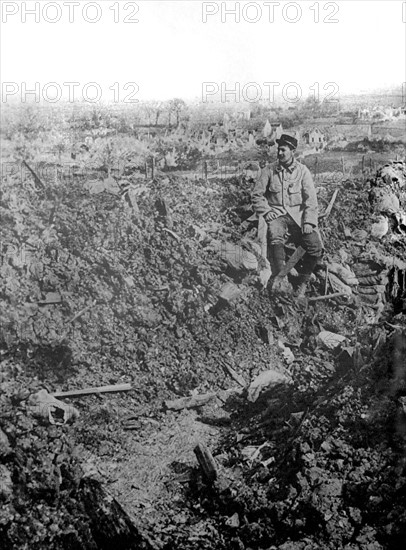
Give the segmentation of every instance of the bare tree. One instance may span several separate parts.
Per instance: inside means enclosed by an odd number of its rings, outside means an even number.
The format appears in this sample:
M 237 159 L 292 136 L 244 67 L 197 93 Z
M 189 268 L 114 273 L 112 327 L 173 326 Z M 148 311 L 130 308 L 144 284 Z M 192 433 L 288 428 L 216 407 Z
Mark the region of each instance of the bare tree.
M 154 106 L 155 108 L 155 126 L 158 126 L 159 119 L 163 111 L 165 106 L 164 102 L 160 101 L 156 101 Z
M 169 126 L 170 124 L 170 116 L 172 112 L 176 117 L 176 126 L 178 127 L 179 125 L 181 112 L 185 110 L 186 109 L 186 105 L 185 101 L 179 98 L 175 98 L 171 100 L 170 100 L 168 105 L 169 107 Z
M 149 102 L 147 103 L 143 103 L 142 106 L 142 112 L 145 117 L 147 120 L 148 126 L 151 126 L 151 122 L 154 115 L 154 110 L 153 105 Z

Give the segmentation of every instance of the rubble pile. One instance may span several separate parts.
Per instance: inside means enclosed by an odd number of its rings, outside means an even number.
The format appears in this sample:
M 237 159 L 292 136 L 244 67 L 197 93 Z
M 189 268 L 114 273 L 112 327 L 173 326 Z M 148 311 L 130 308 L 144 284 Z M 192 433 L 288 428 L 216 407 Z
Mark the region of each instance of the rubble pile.
M 29 178 L 19 188 L 11 175 L 5 183 L 1 204 L 6 236 L 3 252 L 2 321 L 0 383 L 0 534 L 6 548 L 136 548 L 312 550 L 318 548 L 364 550 L 401 548 L 405 537 L 405 399 L 406 395 L 405 350 L 405 172 L 403 163 L 393 162 L 381 168 L 371 181 L 353 180 L 318 186 L 320 206 L 326 208 L 336 188 L 339 194 L 322 230 L 325 252 L 304 302 L 285 294 L 270 296 L 263 290 L 264 257 L 250 206 L 251 183 L 236 178 L 190 181 L 175 174 L 141 182 L 130 175 L 114 182 L 111 177 L 98 183 L 49 181 L 37 189 Z M 130 460 L 133 439 L 148 449 L 170 423 L 194 416 L 203 425 L 221 427 L 221 435 L 209 450 L 200 445 L 194 458 L 168 465 L 179 480 L 151 503 L 111 496 L 84 463 L 90 455 L 94 463 Z M 65 408 L 51 395 L 55 392 L 129 383 L 132 392 L 72 400 Z M 123 482 L 131 488 L 135 483 L 131 476 Z M 380 232 L 378 215 L 384 218 Z

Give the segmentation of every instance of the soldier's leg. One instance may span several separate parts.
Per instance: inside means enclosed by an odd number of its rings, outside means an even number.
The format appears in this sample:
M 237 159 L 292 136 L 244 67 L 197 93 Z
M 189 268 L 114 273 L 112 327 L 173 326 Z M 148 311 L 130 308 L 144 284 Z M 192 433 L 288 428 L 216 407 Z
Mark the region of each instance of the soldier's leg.
M 303 234 L 301 237 L 303 247 L 306 251 L 303 261 L 303 269 L 297 293 L 298 296 L 304 296 L 306 291 L 307 285 L 320 257 L 321 257 L 323 249 L 322 243 L 318 232 L 314 231 L 309 234 Z
M 270 252 L 269 259 L 271 266 L 273 276 L 276 276 L 285 264 L 285 250 L 284 248 L 287 237 L 287 223 L 286 216 L 280 216 L 268 224 L 268 240 Z

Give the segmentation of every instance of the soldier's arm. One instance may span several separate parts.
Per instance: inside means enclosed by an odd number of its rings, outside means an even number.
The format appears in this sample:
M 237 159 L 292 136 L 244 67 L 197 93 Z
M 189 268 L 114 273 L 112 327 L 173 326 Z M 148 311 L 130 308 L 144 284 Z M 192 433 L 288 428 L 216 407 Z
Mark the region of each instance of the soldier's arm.
M 253 207 L 255 212 L 259 215 L 265 215 L 271 210 L 265 195 L 269 181 L 270 175 L 270 170 L 267 166 L 261 169 L 261 173 L 255 184 L 251 197 Z
M 304 207 L 303 224 L 310 224 L 317 228 L 318 222 L 318 207 L 317 196 L 315 187 L 312 176 L 309 170 L 306 166 L 303 166 L 304 173 L 302 183 L 302 194 L 304 203 Z

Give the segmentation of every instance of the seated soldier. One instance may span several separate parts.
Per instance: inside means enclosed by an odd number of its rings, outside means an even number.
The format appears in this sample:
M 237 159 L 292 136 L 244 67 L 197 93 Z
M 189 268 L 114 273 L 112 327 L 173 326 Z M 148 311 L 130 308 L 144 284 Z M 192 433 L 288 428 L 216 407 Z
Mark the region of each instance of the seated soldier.
M 306 252 L 303 263 L 303 272 L 296 292 L 296 296 L 304 296 L 311 276 L 322 253 L 322 242 L 317 228 L 318 224 L 318 209 L 316 191 L 310 171 L 305 165 L 299 163 L 294 157 L 294 153 L 297 147 L 297 139 L 284 133 L 277 141 L 278 145 L 278 161 L 272 166 L 263 168 L 252 193 L 252 202 L 255 212 L 259 215 L 263 215 L 268 227 L 269 256 L 273 276 L 277 275 L 285 264 L 285 243 L 290 232 L 295 242 L 303 247 Z

